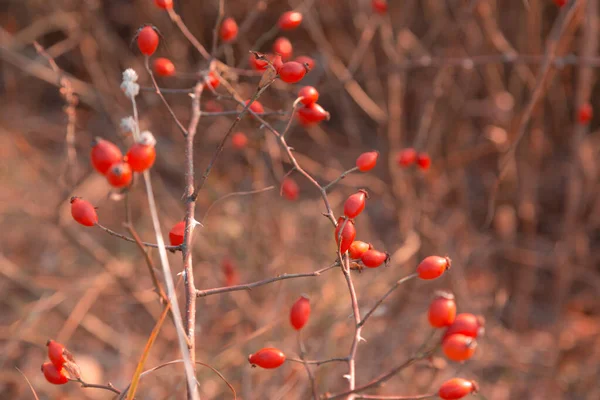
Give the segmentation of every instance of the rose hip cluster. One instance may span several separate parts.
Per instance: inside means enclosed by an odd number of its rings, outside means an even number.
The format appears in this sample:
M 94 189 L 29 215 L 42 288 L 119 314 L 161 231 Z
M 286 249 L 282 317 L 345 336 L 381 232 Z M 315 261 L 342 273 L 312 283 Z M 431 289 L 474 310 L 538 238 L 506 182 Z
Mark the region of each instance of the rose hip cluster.
M 67 349 L 61 344 L 53 340 L 48 340 L 46 344 L 48 349 L 48 357 L 50 361 L 42 364 L 41 370 L 46 380 L 53 384 L 60 385 L 68 383 L 70 379 L 79 379 L 79 368 L 75 362 L 73 357 Z
M 92 142 L 91 158 L 91 162 L 96 171 L 105 176 L 110 185 L 116 188 L 124 188 L 131 184 L 134 172 L 141 173 L 152 167 L 155 161 L 156 155 L 155 145 L 156 141 L 151 133 L 146 131 L 141 133 L 139 138 L 129 149 L 124 158 L 120 149 L 113 143 L 105 139 L 97 138 Z
M 431 159 L 429 155 L 425 152 L 418 152 L 413 148 L 405 148 L 398 153 L 397 158 L 397 162 L 399 166 L 404 167 L 408 167 L 414 164 L 416 164 L 420 169 L 425 170 L 429 169 L 431 163 Z
M 476 338 L 483 334 L 485 321 L 482 316 L 476 316 L 470 313 L 466 313 L 456 314 L 457 309 L 454 297 L 451 293 L 443 291 L 438 291 L 431 303 L 428 312 L 428 319 L 431 326 L 435 328 L 446 328 L 442 338 L 442 349 L 447 358 L 453 361 L 461 362 L 470 359 L 473 355 L 477 347 L 477 343 Z

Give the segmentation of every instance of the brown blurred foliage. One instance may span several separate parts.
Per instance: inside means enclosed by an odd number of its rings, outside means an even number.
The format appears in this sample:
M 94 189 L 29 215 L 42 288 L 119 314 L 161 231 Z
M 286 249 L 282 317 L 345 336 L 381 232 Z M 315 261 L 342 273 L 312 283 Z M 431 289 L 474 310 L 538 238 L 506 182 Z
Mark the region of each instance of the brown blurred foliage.
M 576 109 L 597 97 L 598 0 L 577 1 L 568 19 L 550 0 L 390 0 L 389 14 L 380 18 L 372 15 L 369 0 L 315 1 L 300 29 L 285 34 L 293 42 L 295 54 L 313 57 L 317 65 L 301 83 L 315 85 L 332 120 L 311 129 L 294 126 L 288 137 L 299 162 L 323 184 L 353 166 L 357 154 L 374 148 L 382 153 L 372 173 L 348 175 L 329 195 L 338 214 L 346 197 L 361 186 L 371 194 L 365 213 L 357 219 L 358 237 L 392 253 L 391 266 L 354 274 L 360 307 L 366 311 L 397 279 L 412 272 L 420 259 L 433 253 L 453 258 L 452 271 L 433 283 L 410 282 L 394 293 L 365 327 L 357 358 L 360 385 L 409 357 L 430 332 L 425 313 L 435 288 L 454 291 L 460 311 L 485 315 L 488 327 L 474 358 L 463 365 L 447 362 L 440 356 L 407 369 L 372 393 L 411 395 L 431 392 L 450 376 L 476 379 L 487 399 L 600 399 L 600 254 L 599 137 L 597 116 L 587 127 L 577 124 Z M 158 53 L 173 60 L 181 76 L 160 80 L 161 87 L 192 88 L 196 72 L 208 66 L 153 0 L 0 0 L 0 233 L 0 350 L 0 398 L 28 399 L 33 397 L 17 367 L 26 375 L 41 398 L 109 399 L 111 393 L 69 385 L 57 387 L 46 383 L 39 371 L 48 337 L 64 343 L 79 361 L 85 381 L 126 387 L 161 308 L 138 248 L 98 230 L 79 226 L 69 217 L 68 198 L 78 194 L 96 204 L 102 224 L 123 232 L 124 203 L 111 197 L 107 182 L 92 170 L 88 159 L 90 139 L 98 135 L 125 147 L 118 123 L 132 111 L 119 88 L 122 71 L 129 66 L 139 72 L 141 86 L 150 86 L 141 57 L 130 43 L 140 25 L 152 22 L 165 38 Z M 269 344 L 297 357 L 296 336 L 288 321 L 289 308 L 302 292 L 310 295 L 314 311 L 304 333 L 309 359 L 346 356 L 353 333 L 349 296 L 342 274 L 334 269 L 317 278 L 284 281 L 255 289 L 198 299 L 197 359 L 218 369 L 245 399 L 304 399 L 310 396 L 305 370 L 296 362 L 272 371 L 249 368 L 247 355 Z M 225 200 L 213 209 L 194 238 L 196 286 L 202 290 L 226 284 L 221 262 L 225 257 L 237 267 L 235 279 L 245 283 L 285 273 L 312 272 L 335 260 L 334 236 L 316 189 L 297 175 L 301 193 L 298 202 L 288 202 L 275 191 Z M 198 200 L 197 213 L 201 218 L 215 200 L 229 193 L 276 185 L 290 167 L 270 135 L 247 119 L 240 126 L 250 140 L 244 151 L 226 147 Z M 157 138 L 158 160 L 152 172 L 165 234 L 183 215 L 183 138 L 158 98 L 148 90 L 138 97 L 142 129 L 150 129 Z M 220 59 L 243 63 L 249 49 L 268 52 L 272 39 L 259 48 L 251 47 L 290 5 L 282 1 L 230 1 L 225 2 L 226 14 L 248 24 L 240 38 Z M 177 11 L 200 42 L 210 48 L 218 1 L 175 1 Z M 138 399 L 183 398 L 185 391 L 182 366 L 172 366 L 142 380 Z M 196 171 L 202 172 L 233 117 L 202 118 L 196 140 Z M 78 98 L 72 147 L 67 145 L 67 118 L 57 76 L 32 45 L 37 40 L 68 75 Z M 174 328 L 168 319 L 150 354 L 147 368 L 179 358 Z M 319 392 L 344 390 L 346 365 L 334 362 L 315 369 Z M 140 181 L 132 190 L 133 222 L 145 240 L 153 241 L 152 226 Z M 289 111 L 298 87 L 278 82 L 260 99 L 267 109 Z M 395 153 L 405 146 L 430 153 L 433 167 L 427 172 L 397 167 Z M 232 399 L 227 386 L 209 369 L 198 367 L 201 398 Z M 190 117 L 189 97 L 181 94 L 165 95 L 182 122 Z M 513 155 L 510 151 L 536 88 L 541 91 Z M 241 76 L 235 84 L 242 95 L 251 96 L 259 78 Z M 180 253 L 169 257 L 175 273 L 181 270 Z M 543 67 L 549 50 L 557 54 L 546 74 Z M 564 20 L 561 32 L 552 41 L 554 22 Z M 269 117 L 277 128 L 285 127 L 285 117 Z M 207 93 L 201 107 L 208 109 L 215 98 Z M 234 103 L 222 101 L 223 109 L 234 110 Z

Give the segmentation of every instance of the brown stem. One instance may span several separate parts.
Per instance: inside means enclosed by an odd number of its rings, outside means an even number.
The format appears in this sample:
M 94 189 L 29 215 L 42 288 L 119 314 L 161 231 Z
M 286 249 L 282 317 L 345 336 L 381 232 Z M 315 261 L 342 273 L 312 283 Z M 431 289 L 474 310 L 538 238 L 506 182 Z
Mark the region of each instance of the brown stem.
M 135 237 L 133 238 L 127 236 L 112 230 L 96 222 L 96 226 L 111 235 L 122 239 L 126 241 L 134 243 L 138 243 L 138 241 Z M 157 244 L 140 241 L 142 246 L 154 248 L 158 248 Z M 168 245 L 170 246 L 165 246 L 166 249 L 172 251 L 180 250 L 180 246 L 172 246 Z M 127 223 L 126 226 L 129 230 L 129 227 Z M 130 233 L 131 235 L 131 230 Z
M 318 400 L 318 393 L 316 387 L 315 379 L 313 374 L 308 364 L 312 362 L 310 362 L 305 360 L 306 348 L 305 350 L 304 342 L 302 338 L 302 330 L 298 330 L 297 335 L 298 345 L 300 353 L 300 360 L 297 360 L 288 358 L 287 361 L 297 362 L 301 362 L 304 366 L 308 376 L 313 396 L 313 400 Z
M 200 99 L 204 85 L 201 80 L 196 85 L 192 102 L 192 117 L 190 121 L 186 136 L 185 161 L 186 198 L 185 203 L 186 209 L 184 239 L 182 246 L 182 250 L 186 308 L 185 313 L 185 326 L 187 334 L 191 361 L 195 368 L 195 332 L 196 310 L 196 291 L 194 279 L 192 259 L 192 247 L 193 231 L 196 225 L 195 216 L 195 198 L 193 197 L 194 187 L 194 164 L 193 153 L 194 139 L 201 116 L 200 107 Z M 188 399 L 192 395 L 188 393 Z
M 245 290 L 250 290 L 253 288 L 265 285 L 274 282 L 282 280 L 300 278 L 319 276 L 320 274 L 333 268 L 339 265 L 337 261 L 331 265 L 311 273 L 287 274 L 283 274 L 278 276 L 247 284 L 243 284 L 225 287 L 202 290 L 196 290 L 196 297 L 205 297 L 216 294 Z

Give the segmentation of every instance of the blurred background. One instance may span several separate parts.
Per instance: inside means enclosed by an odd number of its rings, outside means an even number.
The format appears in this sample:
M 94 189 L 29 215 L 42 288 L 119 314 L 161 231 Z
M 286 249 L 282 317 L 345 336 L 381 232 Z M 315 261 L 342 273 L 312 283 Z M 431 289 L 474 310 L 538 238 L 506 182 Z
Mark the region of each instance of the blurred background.
M 321 92 L 320 104 L 331 113 L 331 120 L 307 129 L 294 123 L 287 137 L 300 164 L 323 184 L 353 166 L 359 153 L 373 149 L 380 152 L 378 165 L 372 172 L 350 174 L 328 196 L 337 216 L 347 195 L 365 187 L 371 195 L 365 212 L 357 219 L 357 237 L 391 253 L 391 266 L 353 274 L 361 309 L 367 311 L 396 280 L 412 272 L 420 260 L 431 253 L 451 256 L 453 269 L 435 282 L 411 281 L 392 294 L 365 327 L 357 358 L 359 386 L 410 357 L 430 333 L 426 311 L 435 290 L 444 288 L 456 294 L 459 311 L 485 315 L 487 326 L 474 358 L 465 364 L 449 363 L 440 353 L 403 371 L 371 394 L 413 395 L 434 392 L 445 379 L 456 376 L 477 380 L 486 399 L 600 399 L 600 258 L 599 135 L 596 116 L 586 125 L 578 122 L 578 109 L 597 97 L 598 0 L 572 1 L 561 9 L 551 0 L 390 0 L 387 14 L 377 15 L 367 0 L 298 2 L 226 0 L 224 11 L 241 25 L 238 41 L 225 48 L 220 60 L 246 69 L 248 49 L 269 52 L 275 36 L 263 38 L 284 11 L 301 6 L 306 17 L 299 29 L 283 33 L 294 45 L 294 56 L 311 56 L 317 64 L 301 83 L 313 85 Z M 90 141 L 98 135 L 127 148 L 119 128 L 120 120 L 132 112 L 119 87 L 124 68 L 138 70 L 143 88 L 152 85 L 132 40 L 141 24 L 153 23 L 164 36 L 157 54 L 173 60 L 179 76 L 158 79 L 163 88 L 189 89 L 207 64 L 153 0 L 0 0 L 0 293 L 0 398 L 33 399 L 20 368 L 42 399 L 110 399 L 110 392 L 47 384 L 39 370 L 46 357 L 45 341 L 50 337 L 64 343 L 76 357 L 86 381 L 126 387 L 161 308 L 137 246 L 95 229 L 78 225 L 70 217 L 68 199 L 75 194 L 96 204 L 101 224 L 123 233 L 124 202 L 89 165 Z M 215 205 L 194 237 L 195 282 L 199 290 L 226 285 L 223 262 L 230 259 L 240 284 L 287 273 L 312 272 L 335 261 L 333 232 L 317 189 L 296 173 L 291 175 L 301 187 L 297 202 L 279 196 L 278 183 L 291 167 L 270 133 L 248 118 L 238 126 L 250 138 L 246 149 L 225 148 L 199 197 L 196 214 L 200 220 L 214 201 L 232 192 L 254 190 L 274 185 L 277 189 L 253 195 L 231 197 Z M 247 355 L 265 346 L 277 346 L 292 358 L 298 355 L 296 336 L 288 321 L 289 308 L 302 292 L 310 295 L 313 312 L 304 334 L 309 360 L 346 356 L 353 332 L 349 297 L 343 275 L 336 269 L 314 278 L 282 281 L 246 292 L 229 293 L 198 299 L 197 359 L 218 369 L 244 399 L 309 399 L 310 389 L 303 366 L 292 362 L 272 371 L 250 368 Z M 138 98 L 141 126 L 156 135 L 158 156 L 152 173 L 164 235 L 183 215 L 184 139 L 156 94 L 144 90 Z M 175 8 L 196 38 L 210 49 L 218 1 L 175 1 Z M 167 367 L 142 380 L 138 399 L 173 399 L 185 396 L 181 365 Z M 196 139 L 196 172 L 201 174 L 232 121 L 232 116 L 202 117 Z M 167 319 L 145 365 L 149 368 L 179 358 L 175 330 Z M 59 76 L 32 45 L 36 40 L 67 75 L 79 100 L 70 132 Z M 130 194 L 134 225 L 146 241 L 154 241 L 143 184 L 137 181 Z M 267 110 L 289 112 L 300 86 L 277 81 L 260 99 Z M 314 369 L 320 393 L 344 390 L 346 365 L 332 362 Z M 212 370 L 198 366 L 201 398 L 233 399 L 228 387 Z M 397 152 L 406 146 L 430 153 L 433 165 L 427 171 L 397 166 Z M 185 93 L 165 95 L 184 125 L 190 118 L 190 99 Z M 228 79 L 242 96 L 251 97 L 260 78 L 233 74 Z M 236 110 L 236 104 L 205 92 L 201 101 L 203 110 Z M 286 126 L 287 118 L 273 115 L 268 119 L 278 130 Z M 169 254 L 174 273 L 181 271 L 181 254 Z

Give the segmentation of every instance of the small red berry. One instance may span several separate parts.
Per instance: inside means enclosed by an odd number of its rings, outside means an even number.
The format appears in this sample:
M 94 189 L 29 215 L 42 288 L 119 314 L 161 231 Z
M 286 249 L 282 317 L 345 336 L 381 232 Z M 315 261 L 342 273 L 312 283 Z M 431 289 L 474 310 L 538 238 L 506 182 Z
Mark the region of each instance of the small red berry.
M 170 231 L 169 233 L 169 237 L 170 245 L 173 246 L 180 246 L 182 243 L 183 245 L 185 226 L 185 221 L 181 221 L 177 223 L 176 223 Z
M 372 7 L 374 11 L 380 14 L 382 14 L 386 13 L 388 8 L 388 4 L 387 0 L 372 0 Z
M 459 378 L 453 378 L 448 380 L 441 385 L 437 395 L 443 400 L 458 400 L 470 394 L 475 393 L 479 390 L 477 383 L 474 381 L 469 381 L 465 379 Z
M 293 49 L 291 42 L 287 38 L 283 37 L 278 37 L 275 41 L 272 48 L 274 53 L 280 55 L 284 61 L 292 57 Z
M 593 109 L 591 105 L 592 104 L 586 103 L 581 106 L 578 112 L 578 120 L 581 125 L 587 125 L 591 120 L 593 116 Z
M 299 196 L 299 187 L 295 181 L 291 177 L 290 179 L 289 177 L 284 179 L 281 185 L 281 191 L 282 193 L 288 200 L 293 201 L 297 200 Z
M 305 296 L 301 296 L 293 305 L 290 312 L 290 322 L 293 327 L 298 330 L 302 329 L 308 321 L 311 312 L 311 308 L 309 299 Z
M 69 380 L 64 369 L 65 368 L 58 368 L 51 362 L 47 362 L 41 365 L 41 370 L 43 373 L 46 380 L 50 383 L 58 385 L 66 384 Z
M 426 170 L 430 167 L 431 163 L 431 159 L 429 155 L 426 153 L 419 153 L 417 156 L 416 162 L 420 169 Z
M 231 139 L 233 147 L 236 149 L 241 149 L 245 148 L 248 142 L 248 139 L 246 135 L 242 132 L 237 132 L 233 134 Z
M 254 366 L 258 366 L 262 368 L 268 369 L 272 369 L 276 368 L 280 366 L 285 362 L 286 358 L 283 352 L 278 349 L 274 348 L 263 348 L 257 352 L 248 356 L 248 362 Z
M 417 154 L 415 150 L 412 148 L 407 148 L 402 150 L 398 153 L 397 160 L 398 164 L 403 167 L 405 167 L 409 166 L 415 162 L 417 158 Z
M 279 70 L 279 75 L 281 80 L 287 83 L 296 83 L 300 81 L 305 75 L 307 71 L 306 67 L 299 63 L 294 61 L 290 61 L 283 64 Z
M 227 43 L 232 41 L 236 39 L 238 32 L 238 26 L 236 22 L 233 18 L 229 17 L 224 19 L 221 25 L 220 30 L 220 36 L 223 41 Z
M 213 90 L 215 89 L 219 86 L 220 82 L 218 75 L 213 71 L 210 71 L 206 77 L 205 79 L 204 88 L 206 90 L 210 90 L 211 86 Z
M 239 275 L 236 267 L 233 261 L 229 257 L 225 257 L 222 262 L 222 270 L 225 276 L 225 286 L 229 287 L 230 286 L 237 285 L 239 281 Z
M 364 265 L 369 268 L 374 268 L 378 267 L 384 263 L 390 258 L 388 254 L 374 249 L 370 249 L 361 255 L 361 260 Z
M 250 104 L 249 110 L 251 110 L 255 113 L 260 114 L 264 113 L 264 108 L 261 103 L 255 100 L 251 105 Z M 248 100 L 244 103 L 247 105 L 250 101 L 251 100 Z
M 349 254 L 352 259 L 360 259 L 362 255 L 366 252 L 371 249 L 371 247 L 368 243 L 360 241 L 353 241 L 349 248 Z
M 451 260 L 447 257 L 433 256 L 428 256 L 418 265 L 417 270 L 418 275 L 421 279 L 428 280 L 437 278 L 443 274 L 446 270 L 450 268 L 451 264 Z
M 66 361 L 64 354 L 65 347 L 61 344 L 53 340 L 48 340 L 46 344 L 48 348 L 48 356 L 50 360 L 54 365 L 58 369 L 62 368 Z
M 377 162 L 378 157 L 379 153 L 376 151 L 372 151 L 363 153 L 357 158 L 356 162 L 356 166 L 360 172 L 364 172 L 368 171 L 374 168 Z
M 304 86 L 304 87 L 300 89 L 298 93 L 298 97 L 302 97 L 303 98 L 299 101 L 305 105 L 309 105 L 317 102 L 317 101 L 319 97 L 319 93 L 314 87 L 310 86 Z
M 138 31 L 137 40 L 138 47 L 141 53 L 145 55 L 150 56 L 155 52 L 159 44 L 159 36 L 157 32 L 154 27 L 150 26 L 145 26 Z
M 315 61 L 311 57 L 305 56 L 299 56 L 294 60 L 297 62 L 304 65 L 308 65 L 309 70 L 311 70 L 313 69 L 315 65 Z
M 278 21 L 278 27 L 282 30 L 292 30 L 296 28 L 301 24 L 303 17 L 301 13 L 294 11 L 290 11 L 283 13 L 280 17 Z
M 474 338 L 461 334 L 453 334 L 443 340 L 442 345 L 442 350 L 448 359 L 459 362 L 468 360 L 472 357 L 477 347 L 477 342 Z
M 440 328 L 450 326 L 454 321 L 456 317 L 456 305 L 453 294 L 442 291 L 436 292 L 436 296 L 431 303 L 428 312 L 428 319 L 431 326 L 435 328 Z
M 336 243 L 340 249 L 340 251 L 343 255 L 349 249 L 356 236 L 356 232 L 354 224 L 352 220 L 345 219 L 344 217 L 339 217 L 337 225 L 335 231 L 335 237 Z M 339 241 L 340 233 L 343 225 L 343 229 L 341 232 L 341 246 Z
M 109 141 L 97 137 L 92 142 L 92 147 L 90 156 L 93 167 L 104 176 L 112 165 L 121 161 L 123 157 L 121 150 L 116 145 Z
M 297 117 L 299 121 L 302 125 L 307 126 L 313 125 L 322 121 L 330 119 L 330 114 L 326 111 L 317 103 L 312 103 L 312 104 L 299 108 L 297 113 Z
M 357 217 L 364 209 L 366 201 L 368 194 L 365 190 L 361 189 L 356 193 L 348 197 L 344 205 L 344 212 L 345 216 L 352 219 Z
M 160 57 L 156 59 L 153 64 L 154 73 L 159 76 L 164 77 L 169 77 L 175 75 L 175 67 L 173 63 L 169 59 Z
M 444 335 L 444 338 L 449 337 L 450 335 L 458 333 L 474 338 L 478 337 L 479 335 L 483 333 L 485 324 L 485 320 L 483 316 L 477 316 L 473 314 L 469 313 L 459 313 L 456 317 L 451 325 L 449 326 Z
M 249 58 L 249 64 L 251 68 L 257 71 L 263 71 L 267 69 L 268 63 L 266 60 L 261 59 L 257 59 L 254 53 L 250 53 Z
M 110 185 L 117 188 L 122 188 L 127 186 L 131 183 L 132 179 L 132 171 L 131 167 L 128 163 L 124 162 L 119 162 L 121 163 L 114 164 L 109 170 L 106 175 L 106 177 Z
M 172 9 L 173 7 L 173 0 L 155 0 L 155 4 L 160 8 L 165 9 Z
M 554 3 L 559 7 L 563 7 L 567 2 L 567 0 L 554 0 Z
M 155 141 L 153 136 L 149 132 L 145 132 L 149 135 L 143 135 L 141 141 L 132 145 L 128 151 L 126 157 L 127 162 L 133 171 L 138 172 L 142 172 L 150 168 L 154 164 L 156 157 Z
M 92 204 L 78 197 L 71 197 L 70 201 L 71 207 L 71 213 L 74 220 L 81 224 L 85 226 L 94 226 L 98 221 L 96 210 Z

